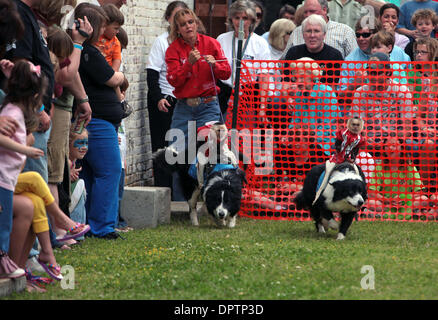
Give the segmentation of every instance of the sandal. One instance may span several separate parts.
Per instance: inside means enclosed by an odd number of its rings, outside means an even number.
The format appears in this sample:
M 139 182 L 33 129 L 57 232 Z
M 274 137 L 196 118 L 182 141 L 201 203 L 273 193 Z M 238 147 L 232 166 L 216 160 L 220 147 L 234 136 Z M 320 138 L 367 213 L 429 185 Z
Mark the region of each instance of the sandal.
M 58 281 L 62 280 L 63 278 L 63 277 L 61 273 L 61 267 L 58 265 L 52 264 L 48 264 L 38 259 L 38 262 L 49 276 L 54 279 Z
M 58 238 L 55 240 L 60 241 L 65 241 L 73 239 L 75 239 L 84 235 L 91 230 L 90 225 L 84 225 L 80 223 L 76 223 L 74 227 L 70 228 L 65 235 L 61 238 Z M 82 230 L 78 231 L 78 230 L 82 228 Z

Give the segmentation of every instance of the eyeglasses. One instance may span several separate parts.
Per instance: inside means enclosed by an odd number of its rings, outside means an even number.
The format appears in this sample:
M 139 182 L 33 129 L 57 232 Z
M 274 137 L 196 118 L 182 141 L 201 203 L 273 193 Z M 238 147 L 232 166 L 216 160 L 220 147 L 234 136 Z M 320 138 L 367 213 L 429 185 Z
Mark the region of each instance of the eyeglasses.
M 288 32 L 286 32 L 286 35 L 291 35 L 292 33 L 292 31 Z
M 256 15 L 258 19 L 262 18 L 262 13 L 261 12 L 257 12 Z
M 356 34 L 355 32 L 356 38 L 360 38 L 362 36 L 364 38 L 368 38 L 373 34 L 369 32 L 359 33 L 356 32 Z
M 418 50 L 413 52 L 415 53 L 413 54 L 418 55 L 425 55 L 429 53 L 428 51 Z

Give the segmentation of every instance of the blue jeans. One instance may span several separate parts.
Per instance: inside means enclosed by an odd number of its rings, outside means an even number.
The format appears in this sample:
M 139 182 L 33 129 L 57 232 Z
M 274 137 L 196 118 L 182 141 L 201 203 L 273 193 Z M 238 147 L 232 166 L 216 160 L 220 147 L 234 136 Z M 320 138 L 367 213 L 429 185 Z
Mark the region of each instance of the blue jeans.
M 124 189 L 125 169 L 122 169 L 121 174 L 119 185 L 119 194 L 118 192 L 119 198 L 118 197 L 119 202 L 119 206 L 117 222 L 115 226 L 117 228 L 122 228 L 127 226 L 127 224 L 121 215 L 121 202 L 123 198 Z
M 88 134 L 89 148 L 87 153 L 82 162 L 82 170 L 79 176 L 84 180 L 87 193 L 86 205 L 87 221 L 91 228 L 91 233 L 99 238 L 109 233 L 114 232 L 114 227 L 116 223 L 118 215 L 119 199 L 119 186 L 121 171 L 121 162 L 116 125 L 104 120 L 93 118 L 87 126 Z
M 4 188 L 0 187 L 0 251 L 9 252 L 10 234 L 12 230 L 13 212 L 13 191 L 8 190 Z
M 29 157 L 27 158 L 25 166 L 23 172 L 31 171 L 35 171 L 39 173 L 47 184 L 48 180 L 48 176 L 47 157 L 47 143 L 50 136 L 51 129 L 51 125 L 48 130 L 44 132 L 33 132 L 35 140 L 33 147 L 40 149 L 44 151 L 44 156 L 37 159 L 33 159 Z
M 184 149 L 181 141 L 178 141 L 176 145 L 175 145 L 178 150 L 184 150 L 187 146 L 190 138 L 190 143 L 196 143 L 196 130 L 203 126 L 208 122 L 213 121 L 217 121 L 221 120 L 221 114 L 220 107 L 217 100 L 207 103 L 203 103 L 196 107 L 192 107 L 187 105 L 183 100 L 178 100 L 172 118 L 171 129 L 180 129 L 184 133 L 185 141 Z M 189 121 L 196 121 L 196 127 L 194 131 L 195 137 L 189 137 Z
M 173 113 L 171 129 L 180 129 L 184 134 L 184 140 L 174 141 L 169 141 L 169 145 L 172 143 L 177 150 L 184 150 L 188 145 L 190 139 L 190 143 L 196 145 L 196 131 L 199 128 L 205 125 L 205 123 L 212 121 L 219 121 L 221 118 L 221 112 L 219 104 L 217 100 L 205 104 L 203 103 L 196 107 L 188 106 L 183 100 L 178 100 Z M 177 201 L 182 201 L 186 200 L 183 195 L 182 189 L 178 173 L 173 173 L 172 194 L 172 200 Z M 194 137 L 189 137 L 189 121 L 196 121 L 196 128 L 192 131 L 195 135 Z

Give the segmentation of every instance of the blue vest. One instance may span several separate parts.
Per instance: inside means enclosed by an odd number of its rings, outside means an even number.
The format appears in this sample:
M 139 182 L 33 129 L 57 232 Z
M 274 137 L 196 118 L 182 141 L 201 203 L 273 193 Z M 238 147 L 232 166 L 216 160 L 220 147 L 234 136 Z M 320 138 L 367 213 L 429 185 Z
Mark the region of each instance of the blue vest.
M 204 172 L 204 181 L 206 181 L 207 177 L 211 174 L 215 172 L 219 172 L 225 170 L 229 170 L 233 169 L 234 171 L 238 167 L 231 164 L 225 164 L 217 163 L 211 171 L 207 173 L 206 169 Z M 198 161 L 197 157 L 194 163 L 190 165 L 188 172 L 188 173 L 193 179 L 197 180 L 197 169 L 196 165 Z

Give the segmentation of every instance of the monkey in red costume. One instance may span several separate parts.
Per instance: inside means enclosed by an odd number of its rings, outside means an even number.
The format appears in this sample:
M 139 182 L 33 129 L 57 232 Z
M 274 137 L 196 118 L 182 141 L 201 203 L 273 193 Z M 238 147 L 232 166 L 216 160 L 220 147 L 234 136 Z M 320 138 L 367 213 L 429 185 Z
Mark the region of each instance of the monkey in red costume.
M 352 117 L 347 122 L 347 128 L 339 129 L 336 133 L 335 152 L 326 163 L 326 168 L 322 182 L 319 185 L 313 204 L 315 203 L 326 186 L 332 171 L 336 165 L 347 161 L 354 163 L 356 157 L 359 152 L 359 149 L 365 145 L 365 138 L 361 135 L 364 125 L 364 121 L 358 117 Z

